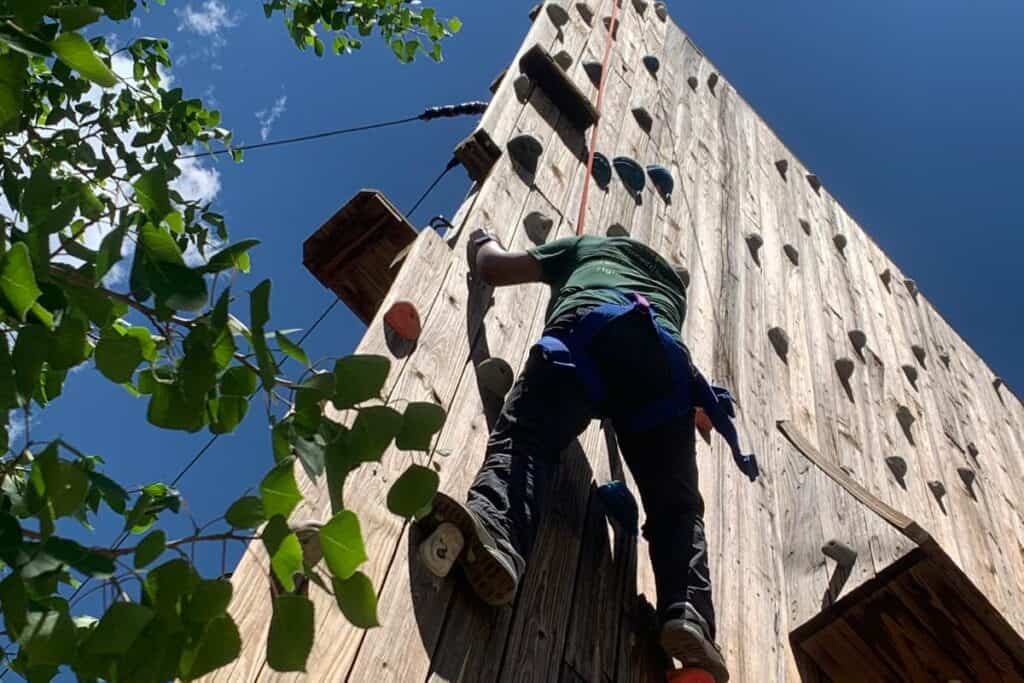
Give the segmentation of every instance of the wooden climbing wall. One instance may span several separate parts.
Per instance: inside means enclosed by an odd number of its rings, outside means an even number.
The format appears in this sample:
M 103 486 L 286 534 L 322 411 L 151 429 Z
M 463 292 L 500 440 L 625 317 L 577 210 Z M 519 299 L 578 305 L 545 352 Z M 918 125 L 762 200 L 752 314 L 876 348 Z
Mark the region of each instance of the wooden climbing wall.
M 742 441 L 760 455 L 764 477 L 750 485 L 734 467 L 723 443 L 697 445 L 721 643 L 736 681 L 813 680 L 793 658 L 788 635 L 836 597 L 869 580 L 913 546 L 849 497 L 791 446 L 774 425 L 786 419 L 822 453 L 870 491 L 926 528 L 1018 632 L 1024 631 L 1024 521 L 1019 501 L 1024 500 L 1024 407 L 827 191 L 791 153 L 688 37 L 654 5 L 626 0 L 621 9 L 606 87 L 598 151 L 668 168 L 676 181 L 668 202 L 650 184 L 634 199 L 615 175 L 606 191 L 591 185 L 585 231 L 600 235 L 616 224 L 689 272 L 689 311 L 683 335 L 705 375 L 732 388 L 738 400 Z M 625 537 L 606 520 L 593 485 L 624 477 L 613 435 L 595 423 L 567 450 L 517 602 L 501 610 L 481 606 L 458 581 L 436 581 L 413 560 L 419 533 L 383 507 L 386 491 L 412 457 L 396 450 L 348 479 L 345 501 L 361 518 L 369 560 L 363 569 L 378 589 L 380 628 L 364 632 L 348 625 L 327 594 L 315 589 L 317 641 L 305 675 L 277 675 L 262 657 L 270 613 L 264 551 L 255 543 L 236 569 L 233 611 L 245 642 L 242 658 L 210 679 L 337 681 L 656 681 L 664 665 L 650 631 L 654 586 L 644 542 Z M 423 335 L 412 353 L 389 347 L 378 312 L 356 352 L 386 354 L 394 360 L 384 396 L 390 400 L 433 400 L 445 405 L 450 415 L 431 459 L 439 465 L 442 489 L 462 495 L 476 472 L 496 405 L 482 397 L 474 367 L 494 355 L 518 368 L 542 327 L 547 288 L 537 285 L 489 291 L 467 284 L 466 236 L 474 227 L 491 226 L 507 246 L 528 248 L 524 219 L 538 212 L 553 222 L 547 240 L 574 234 L 586 164 L 587 136 L 518 70 L 516 55 L 475 135 L 459 151 L 477 181 L 452 223 L 461 231 L 450 246 L 429 230 L 419 234 L 380 310 L 399 298 L 415 303 L 423 320 Z M 612 0 L 547 4 L 537 14 L 519 54 L 539 43 L 567 67 L 567 75 L 587 97 L 597 98 L 590 74 L 603 54 Z M 535 173 L 526 172 L 505 149 L 520 134 L 533 135 L 543 147 Z M 838 590 L 834 563 L 820 549 L 834 539 L 859 553 L 847 582 Z M 328 518 L 327 491 L 305 481 L 307 501 L 296 517 Z M 645 55 L 659 58 L 656 74 L 644 65 Z

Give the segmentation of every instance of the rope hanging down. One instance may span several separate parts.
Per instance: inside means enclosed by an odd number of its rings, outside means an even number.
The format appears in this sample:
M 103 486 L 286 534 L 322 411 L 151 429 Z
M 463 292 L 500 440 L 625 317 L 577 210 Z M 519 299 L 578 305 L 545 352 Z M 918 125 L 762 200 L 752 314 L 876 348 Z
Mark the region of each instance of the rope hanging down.
M 333 130 L 319 133 L 224 149 L 204 152 L 181 156 L 180 159 L 188 159 L 215 156 L 229 153 L 236 151 L 244 151 L 267 148 L 320 139 L 353 133 L 395 126 L 416 121 L 428 121 L 439 118 L 450 118 L 467 115 L 478 115 L 483 113 L 487 107 L 487 102 L 473 101 L 459 104 L 439 106 L 428 108 L 418 115 L 389 121 Z
M 577 235 L 583 234 L 591 180 L 601 118 L 603 99 L 612 49 L 617 30 L 619 2 L 613 0 L 610 21 L 606 28 L 607 32 L 607 39 L 603 59 L 597 97 L 596 109 L 598 117 L 592 132 L 587 169 L 582 192 L 580 207 L 577 223 Z

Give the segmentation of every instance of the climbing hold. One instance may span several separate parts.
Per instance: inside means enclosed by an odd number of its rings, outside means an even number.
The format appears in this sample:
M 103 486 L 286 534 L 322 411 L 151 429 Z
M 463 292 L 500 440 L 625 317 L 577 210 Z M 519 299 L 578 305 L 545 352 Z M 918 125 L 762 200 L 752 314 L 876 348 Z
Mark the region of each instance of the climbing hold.
M 633 0 L 632 4 L 637 12 L 642 15 L 646 11 L 648 4 L 647 0 Z
M 1003 379 L 999 377 L 995 377 L 992 383 L 994 388 L 997 392 L 1005 383 Z
M 627 533 L 633 536 L 637 535 L 639 531 L 639 509 L 636 501 L 626 485 L 621 480 L 615 480 L 602 485 L 597 488 L 598 496 L 604 506 L 609 518 L 619 523 Z
M 514 372 L 506 361 L 497 357 L 492 357 L 483 361 L 476 367 L 478 383 L 482 390 L 494 397 L 503 398 L 512 387 L 514 379 Z
M 781 176 L 784 180 L 787 179 L 787 174 L 789 165 L 787 160 L 782 159 L 775 162 L 775 166 Z M 802 225 L 806 221 L 801 221 Z M 809 228 L 808 224 L 808 229 L 805 229 L 805 233 Z
M 967 444 L 967 449 L 968 453 L 973 459 L 978 460 L 979 450 L 973 441 Z
M 890 285 L 892 277 L 891 270 L 887 268 L 880 273 L 880 278 L 885 286 L 887 290 L 891 291 Z
M 516 97 L 519 102 L 524 103 L 528 100 L 532 91 L 532 82 L 530 78 L 524 74 L 520 74 L 513 82 L 513 87 Z
M 808 182 L 812 188 L 816 193 L 820 193 L 821 183 L 819 179 L 816 175 L 812 174 L 807 174 L 806 178 Z
M 613 25 L 612 17 L 607 16 L 602 20 L 606 30 L 612 34 L 612 39 L 615 40 L 617 39 L 617 31 L 619 27 L 620 23 L 616 18 Z
M 642 60 L 644 65 L 652 76 L 656 76 L 660 67 L 660 61 L 655 55 L 645 55 Z
M 629 231 L 619 223 L 613 223 L 607 228 L 606 235 L 609 237 L 629 237 Z
M 926 352 L 924 348 L 919 345 L 915 344 L 911 346 L 913 354 L 921 366 L 926 368 L 925 360 L 926 358 Z
M 682 266 L 674 266 L 673 269 L 679 278 L 683 285 L 684 289 L 688 289 L 691 279 L 688 269 Z
M 695 92 L 699 84 L 698 79 L 694 76 L 690 76 L 687 80 L 688 85 L 692 88 Z
M 631 109 L 634 117 L 641 129 L 648 133 L 651 131 L 653 124 L 653 118 L 649 111 L 642 105 L 637 105 Z
M 866 344 L 866 334 L 862 331 L 858 329 L 848 331 L 848 336 L 856 352 L 860 355 Z
M 668 15 L 667 7 L 665 2 L 655 2 L 654 5 L 655 12 L 659 19 L 666 22 Z
M 905 477 L 908 471 L 908 467 L 906 462 L 901 456 L 890 456 L 885 458 L 885 462 L 901 487 L 906 488 Z
M 917 301 L 918 289 L 916 283 L 913 279 L 904 279 L 904 284 L 906 288 L 915 302 Z
M 798 219 L 800 224 L 801 228 L 805 234 L 809 236 L 811 233 L 811 227 L 809 221 L 802 219 Z
M 917 385 L 918 373 L 917 369 L 912 365 L 907 364 L 902 366 L 903 371 L 908 380 L 915 389 L 917 389 Z
M 770 342 L 778 355 L 784 362 L 788 362 L 789 339 L 787 333 L 780 327 L 773 327 L 768 330 L 768 335 Z
M 833 236 L 833 241 L 837 249 L 841 254 L 845 255 L 844 250 L 847 245 L 847 238 L 841 234 L 837 234 Z
M 713 71 L 709 76 L 707 80 L 707 84 L 712 93 L 715 94 L 715 88 L 719 80 L 719 75 Z
M 592 26 L 593 19 L 595 15 L 593 10 L 587 2 L 576 2 L 576 8 L 581 17 L 588 26 Z
M 759 250 L 763 245 L 763 238 L 757 233 L 749 233 L 745 240 L 752 257 L 757 264 L 760 265 L 759 254 Z
M 911 429 L 916 419 L 908 407 L 904 405 L 900 405 L 897 410 L 896 417 L 909 441 L 913 442 L 912 433 Z
M 541 4 L 532 6 L 528 13 L 528 16 L 531 22 L 535 21 L 540 12 L 542 8 Z
M 941 353 L 939 356 L 940 361 L 942 362 L 947 369 L 949 369 L 951 364 L 951 356 L 947 353 Z
M 422 330 L 421 320 L 415 306 L 409 301 L 396 301 L 385 314 L 383 318 L 385 325 L 402 339 L 409 342 L 414 342 L 418 340 Z
M 572 65 L 573 59 L 567 51 L 562 50 L 553 57 L 554 60 L 562 69 L 567 71 Z
M 546 9 L 547 13 L 553 24 L 557 27 L 561 27 L 567 24 L 570 20 L 570 16 L 568 12 L 560 3 L 552 2 L 549 0 Z
M 843 357 L 836 360 L 834 364 L 838 375 L 843 383 L 847 383 L 851 378 L 855 368 L 855 364 L 853 360 L 849 358 Z
M 946 489 L 944 484 L 940 481 L 936 480 L 928 481 L 928 486 L 936 500 L 941 506 L 942 502 L 942 498 L 946 495 Z
M 601 189 L 607 189 L 611 180 L 612 168 L 606 156 L 596 151 L 593 156 L 592 177 Z
M 644 188 L 646 183 L 644 170 L 638 163 L 629 157 L 621 156 L 613 158 L 613 166 L 622 181 L 632 193 L 639 194 Z
M 975 493 L 973 488 L 976 480 L 976 474 L 974 470 L 966 467 L 961 467 L 956 469 L 968 493 L 971 497 L 976 499 Z
M 834 539 L 827 542 L 821 549 L 823 553 L 844 568 L 849 568 L 853 566 L 856 560 L 858 555 L 857 551 L 845 544 Z
M 693 668 L 679 668 L 666 671 L 666 683 L 715 683 L 714 677 L 708 672 L 703 669 Z
M 526 233 L 530 240 L 536 244 L 541 244 L 545 242 L 550 234 L 554 224 L 553 219 L 539 211 L 534 211 L 527 214 L 523 220 Z
M 784 252 L 789 259 L 793 265 L 799 265 L 799 254 L 797 249 L 793 245 L 787 244 L 783 247 Z
M 603 68 L 601 63 L 596 61 L 584 62 L 583 67 L 584 71 L 593 85 L 597 88 L 600 84 Z
M 540 141 L 534 136 L 530 134 L 525 133 L 514 136 L 508 143 L 508 149 L 512 160 L 530 174 L 532 175 L 536 173 L 539 159 L 543 151 L 543 147 Z
M 650 178 L 652 183 L 665 201 L 669 203 L 674 187 L 674 180 L 670 171 L 661 165 L 654 164 L 647 167 L 647 173 Z

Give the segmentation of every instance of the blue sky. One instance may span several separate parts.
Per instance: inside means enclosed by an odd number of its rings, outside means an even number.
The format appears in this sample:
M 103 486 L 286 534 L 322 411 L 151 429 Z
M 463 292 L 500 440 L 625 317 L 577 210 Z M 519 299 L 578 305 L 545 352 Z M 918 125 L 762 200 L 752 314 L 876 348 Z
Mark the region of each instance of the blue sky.
M 1024 286 L 1020 159 L 1024 158 L 1024 42 L 1019 39 L 1024 7 L 1019 1 L 962 3 L 943 0 L 845 3 L 793 0 L 785 2 L 669 2 L 670 12 L 798 156 L 814 170 L 868 232 L 919 285 L 953 325 L 1014 388 L 1024 387 L 1024 362 L 1017 351 L 1024 329 L 1020 296 Z M 511 58 L 527 30 L 529 2 L 439 2 L 440 12 L 462 18 L 464 30 L 446 45 L 446 62 L 400 66 L 387 49 L 372 47 L 347 57 L 318 59 L 293 47 L 278 20 L 266 21 L 257 2 L 170 1 L 167 7 L 155 6 L 138 27 L 119 26 L 121 42 L 137 35 L 167 36 L 173 40 L 173 81 L 190 95 L 214 100 L 239 142 L 249 143 L 418 114 L 426 106 L 488 98 L 488 84 Z M 362 186 L 383 189 L 399 207 L 408 207 L 450 158 L 453 147 L 473 126 L 471 119 L 435 122 L 251 153 L 242 166 L 223 161 L 190 169 L 195 191 L 214 197 L 236 238 L 262 239 L 246 289 L 268 276 L 274 280 L 272 323 L 281 328 L 305 328 L 333 298 L 301 267 L 301 242 Z M 33 424 L 33 439 L 60 435 L 89 452 L 102 454 L 118 480 L 137 484 L 171 479 L 210 437 L 159 431 L 145 423 L 145 401 L 133 399 L 94 372 L 79 372 L 68 382 L 64 396 Z M 201 523 L 219 514 L 258 479 L 271 462 L 265 420 L 256 404 L 238 434 L 220 439 L 181 483 L 190 510 Z M 341 305 L 306 344 L 313 359 L 350 353 L 363 329 Z M 469 184 L 460 168 L 449 175 L 413 221 L 421 223 L 436 213 L 453 214 Z M 219 572 L 220 547 L 198 552 L 205 573 Z M 118 529 L 100 526 L 94 542 L 107 543 Z M 172 533 L 189 531 L 185 517 Z M 229 554 L 229 565 L 240 555 L 237 546 Z

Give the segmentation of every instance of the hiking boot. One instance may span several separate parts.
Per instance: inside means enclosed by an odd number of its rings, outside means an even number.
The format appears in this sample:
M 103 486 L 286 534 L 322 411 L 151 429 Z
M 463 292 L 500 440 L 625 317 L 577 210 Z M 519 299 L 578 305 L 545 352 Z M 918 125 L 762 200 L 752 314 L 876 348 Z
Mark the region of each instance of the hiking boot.
M 500 548 L 494 538 L 484 527 L 475 513 L 462 504 L 439 491 L 434 499 L 432 512 L 424 522 L 430 527 L 435 528 L 446 522 L 454 526 L 462 533 L 464 545 L 457 559 L 470 585 L 481 600 L 492 606 L 502 606 L 510 604 L 515 597 L 518 586 L 519 574 L 512 556 Z
M 691 605 L 686 604 L 683 615 L 665 620 L 661 630 L 661 645 L 669 656 L 678 659 L 686 666 L 704 669 L 714 677 L 716 683 L 725 683 L 730 679 L 724 658 L 718 646 L 709 636 L 706 622 Z

